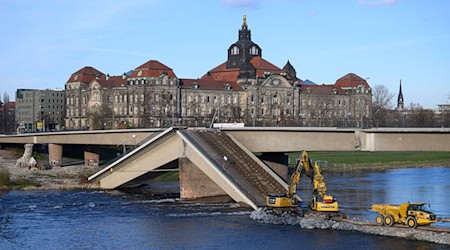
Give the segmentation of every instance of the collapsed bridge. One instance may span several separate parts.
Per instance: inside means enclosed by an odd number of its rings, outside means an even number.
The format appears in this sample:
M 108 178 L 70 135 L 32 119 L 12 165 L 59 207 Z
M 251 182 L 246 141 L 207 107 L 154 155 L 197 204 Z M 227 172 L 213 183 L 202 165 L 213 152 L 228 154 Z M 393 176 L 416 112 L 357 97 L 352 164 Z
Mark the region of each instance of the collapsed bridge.
M 227 195 L 237 202 L 245 204 L 255 209 L 265 205 L 266 195 L 274 193 L 286 193 L 288 186 L 281 176 L 288 169 L 278 169 L 274 170 L 265 164 L 233 137 L 218 130 L 208 129 L 193 129 L 181 130 L 170 128 L 160 133 L 152 135 L 141 143 L 141 145 L 89 178 L 89 180 L 99 181 L 101 188 L 112 189 L 138 186 L 166 171 L 173 171 L 176 167 L 180 172 L 180 197 L 188 199 Z

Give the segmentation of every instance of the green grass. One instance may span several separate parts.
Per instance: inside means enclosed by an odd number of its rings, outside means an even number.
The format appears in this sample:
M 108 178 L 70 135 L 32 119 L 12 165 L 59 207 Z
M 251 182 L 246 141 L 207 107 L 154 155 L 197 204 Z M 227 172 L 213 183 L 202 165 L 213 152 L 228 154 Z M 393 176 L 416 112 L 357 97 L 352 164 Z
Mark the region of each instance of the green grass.
M 18 178 L 13 181 L 15 188 L 19 188 L 31 187 L 35 187 L 39 186 L 37 182 L 29 179 L 23 178 Z
M 154 180 L 159 181 L 178 181 L 179 179 L 179 173 L 178 171 L 174 171 L 172 172 L 168 172 L 160 175 L 155 178 Z
M 440 163 L 450 165 L 450 152 L 361 152 L 308 152 L 310 157 L 314 161 L 327 161 L 328 163 L 358 165 L 368 165 L 391 164 L 397 165 L 400 164 L 413 164 L 436 163 Z M 289 162 L 291 166 L 298 160 L 298 154 L 293 153 L 289 154 L 290 160 Z

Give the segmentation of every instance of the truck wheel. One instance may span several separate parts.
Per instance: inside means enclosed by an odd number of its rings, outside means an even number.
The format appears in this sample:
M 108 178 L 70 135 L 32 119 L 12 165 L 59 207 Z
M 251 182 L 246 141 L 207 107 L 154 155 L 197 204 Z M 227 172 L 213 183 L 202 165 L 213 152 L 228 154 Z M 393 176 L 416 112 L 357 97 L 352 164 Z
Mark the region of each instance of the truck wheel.
M 375 220 L 378 225 L 383 226 L 384 224 L 384 219 L 382 215 L 378 215 L 376 218 L 376 220 Z
M 406 221 L 406 224 L 411 228 L 416 228 L 417 226 L 417 222 L 415 218 L 413 217 L 408 217 Z
M 388 215 L 384 218 L 384 224 L 388 226 L 393 226 L 394 222 L 394 220 L 392 216 Z

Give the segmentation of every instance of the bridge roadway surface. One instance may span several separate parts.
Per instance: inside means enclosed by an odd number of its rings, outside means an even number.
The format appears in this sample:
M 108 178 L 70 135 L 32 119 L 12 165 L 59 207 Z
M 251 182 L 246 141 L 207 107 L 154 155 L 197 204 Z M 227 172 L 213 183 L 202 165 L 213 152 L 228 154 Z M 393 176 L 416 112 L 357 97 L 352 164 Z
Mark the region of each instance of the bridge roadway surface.
M 252 152 L 298 152 L 306 149 L 312 151 L 352 151 L 356 150 L 365 151 L 450 151 L 450 128 L 382 128 L 360 129 L 323 128 L 303 127 L 246 127 L 242 128 L 221 128 L 221 130 L 237 139 L 248 149 Z M 0 135 L 0 144 L 8 143 L 59 144 L 104 145 L 137 145 L 152 134 L 161 133 L 165 129 L 125 129 L 121 130 L 70 131 L 13 135 Z

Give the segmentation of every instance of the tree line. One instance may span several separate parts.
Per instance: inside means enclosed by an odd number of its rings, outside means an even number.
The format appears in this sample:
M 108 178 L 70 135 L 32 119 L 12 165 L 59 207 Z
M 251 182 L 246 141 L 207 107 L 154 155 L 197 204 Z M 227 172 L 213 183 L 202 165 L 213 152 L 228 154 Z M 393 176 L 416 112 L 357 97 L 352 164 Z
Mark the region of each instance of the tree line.
M 410 103 L 410 105 L 401 109 L 395 108 L 392 101 L 394 94 L 389 92 L 389 90 L 383 85 L 376 85 L 373 89 L 373 96 L 372 111 L 373 109 L 372 124 L 373 127 L 450 127 L 450 110 L 444 110 L 438 114 L 431 109 L 427 109 L 416 103 Z M 450 101 L 450 92 L 448 98 Z

